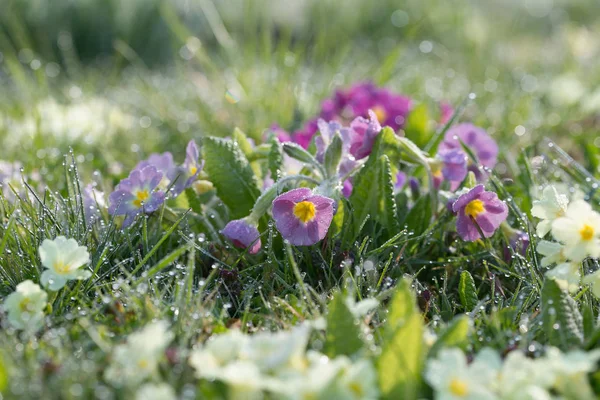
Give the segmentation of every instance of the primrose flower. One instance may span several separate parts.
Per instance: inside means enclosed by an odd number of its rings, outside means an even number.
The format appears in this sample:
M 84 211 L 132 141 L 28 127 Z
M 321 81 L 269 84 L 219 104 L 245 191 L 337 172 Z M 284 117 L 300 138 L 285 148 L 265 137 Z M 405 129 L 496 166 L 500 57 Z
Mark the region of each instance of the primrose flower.
M 153 166 L 147 166 L 141 169 L 134 169 L 130 174 L 128 178 L 122 180 L 116 187 L 114 192 L 109 195 L 109 214 L 114 215 L 125 215 L 124 228 L 130 225 L 136 216 L 143 212 L 148 213 L 152 212 L 158 209 L 165 199 L 165 195 L 163 191 L 157 189 L 164 175 Z
M 204 162 L 199 162 L 199 151 L 195 142 L 191 139 L 186 148 L 186 157 L 183 165 L 178 168 L 176 175 L 173 179 L 176 179 L 175 184 L 172 190 L 175 196 L 176 196 L 192 185 L 203 168 Z
M 148 159 L 145 160 L 138 163 L 134 169 L 140 170 L 148 166 L 153 166 L 158 171 L 162 173 L 162 177 L 161 181 L 159 185 L 160 189 L 165 190 L 169 187 L 171 180 L 175 178 L 177 174 L 177 168 L 173 160 L 173 156 L 169 151 L 164 153 L 160 154 L 155 153 L 150 155 Z
M 451 118 L 454 112 L 454 109 L 450 103 L 443 101 L 439 103 L 440 116 L 439 121 L 440 124 L 443 125 L 450 121 Z
M 544 274 L 548 277 L 555 279 L 559 286 L 564 289 L 572 293 L 578 290 L 581 278 L 580 269 L 580 263 L 576 262 L 565 262 L 558 265 Z
M 308 148 L 313 137 L 318 130 L 318 119 L 316 118 L 307 122 L 303 128 L 294 132 L 291 136 L 292 141 L 298 144 L 304 148 Z
M 476 156 L 479 163 L 483 166 L 491 169 L 496 165 L 498 153 L 498 147 L 495 141 L 484 129 L 469 123 L 463 123 L 454 126 L 447 131 L 443 140 L 440 144 L 438 150 L 440 152 L 456 149 L 462 150 L 461 141 L 472 150 Z M 470 165 L 469 170 L 474 172 L 479 179 L 482 179 L 482 174 L 476 166 Z
M 140 383 L 157 372 L 159 360 L 162 358 L 167 347 L 173 338 L 173 334 L 169 332 L 167 323 L 164 320 L 147 324 L 143 329 L 128 336 L 126 343 L 115 346 L 112 356 L 111 364 L 106 370 L 104 376 L 107 381 L 116 386 L 134 386 Z
M 600 214 L 594 211 L 588 203 L 582 200 L 577 200 L 569 204 L 564 217 L 556 218 L 552 224 L 552 233 L 555 239 L 559 240 L 565 244 L 564 253 L 565 257 L 573 261 L 581 261 L 587 257 L 600 257 Z
M 480 184 L 471 189 L 470 191 L 460 196 L 453 204 L 453 212 L 458 213 L 457 226 L 457 231 L 463 240 L 468 241 L 474 241 L 482 238 L 476 226 L 479 226 L 485 238 L 491 237 L 496 230 L 507 217 L 508 213 L 508 207 L 504 202 L 498 199 L 496 193 L 484 191 L 484 186 Z
M 2 306 L 8 314 L 8 321 L 14 328 L 24 330 L 30 332 L 35 332 L 40 329 L 43 324 L 44 314 L 44 309 L 47 303 L 47 293 L 40 288 L 41 287 L 30 280 L 26 280 L 18 284 L 15 291 L 6 297 Z
M 496 373 L 492 368 L 479 368 L 473 365 L 467 365 L 467 360 L 461 350 L 457 349 L 444 349 L 439 352 L 437 358 L 429 361 L 425 373 L 425 378 L 436 393 L 436 399 L 453 400 L 466 399 L 479 400 L 492 399 L 497 398 L 489 388 L 489 383 L 494 381 Z
M 468 171 L 467 167 L 468 161 L 467 155 L 461 149 L 453 149 L 449 150 L 444 150 L 438 153 L 436 157 L 430 165 L 434 176 L 434 182 L 437 188 L 444 179 L 450 182 L 451 190 L 454 191 L 458 188 L 467 175 Z
M 337 385 L 340 396 L 335 398 L 346 399 L 366 400 L 369 399 L 375 400 L 380 398 L 379 395 L 377 376 L 375 369 L 370 361 L 365 359 L 360 359 L 344 369 Z
M 291 244 L 302 246 L 312 245 L 323 239 L 327 233 L 329 227 L 333 218 L 333 213 L 334 200 L 326 197 L 313 194 L 312 190 L 305 188 L 298 188 L 292 190 L 277 197 L 273 202 L 273 208 L 272 213 L 276 223 L 277 228 L 285 240 L 288 240 Z
M 165 383 L 146 383 L 141 386 L 137 391 L 135 396 L 135 400 L 176 400 L 177 396 L 173 388 L 169 385 Z
M 106 208 L 104 192 L 98 190 L 94 188 L 93 184 L 89 184 L 82 190 L 82 198 L 85 217 L 88 224 L 90 224 L 96 221 L 100 218 L 100 209 Z
M 369 118 L 368 120 L 362 117 L 358 117 L 351 122 L 351 131 L 348 131 L 349 136 L 347 139 L 349 142 L 349 152 L 358 160 L 367 157 L 371 152 L 375 140 L 382 128 L 374 111 L 370 110 L 368 112 Z
M 559 243 L 542 240 L 538 242 L 537 250 L 538 253 L 544 256 L 541 261 L 541 265 L 545 267 L 555 264 L 561 263 L 566 261 L 566 257 L 564 255 L 564 246 Z
M 350 129 L 342 126 L 339 122 L 335 121 L 326 122 L 325 120 L 319 119 L 317 123 L 320 134 L 315 137 L 315 144 L 317 151 L 315 158 L 320 162 L 323 163 L 324 159 L 324 155 L 327 148 L 331 142 L 336 133 L 339 132 L 342 138 L 347 137 L 349 134 Z
M 281 142 L 287 142 L 291 141 L 291 137 L 289 133 L 277 124 L 275 123 L 270 126 L 270 127 L 267 131 L 267 139 L 270 134 L 272 134 Z
M 221 233 L 234 244 L 234 246 L 239 248 L 248 249 L 248 253 L 255 254 L 261 249 L 261 241 L 259 232 L 255 224 L 251 223 L 246 219 L 231 220 L 224 228 Z
M 65 285 L 68 280 L 79 280 L 88 279 L 92 274 L 89 270 L 79 268 L 90 262 L 89 254 L 86 246 L 79 246 L 77 242 L 73 238 L 68 239 L 63 236 L 58 236 L 53 240 L 45 239 L 39 248 L 39 252 L 42 264 L 46 269 L 41 276 L 41 284 L 51 290 L 55 291 L 60 289 Z
M 565 194 L 560 194 L 554 186 L 549 185 L 544 188 L 542 194 L 542 198 L 533 202 L 533 206 L 531 212 L 533 216 L 541 219 L 537 226 L 536 231 L 537 235 L 542 239 L 551 230 L 553 221 L 558 218 L 563 217 L 566 213 L 569 202 L 568 198 Z
M 520 230 L 514 230 L 509 236 L 508 241 L 508 245 L 504 249 L 504 259 L 508 261 L 513 253 L 518 254 L 525 256 L 530 243 L 529 235 L 527 233 Z

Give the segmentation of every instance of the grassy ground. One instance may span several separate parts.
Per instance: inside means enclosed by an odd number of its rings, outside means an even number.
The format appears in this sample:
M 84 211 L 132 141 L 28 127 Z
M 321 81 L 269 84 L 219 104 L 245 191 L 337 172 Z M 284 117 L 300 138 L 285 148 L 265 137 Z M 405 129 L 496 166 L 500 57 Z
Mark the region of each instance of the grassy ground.
M 104 375 L 108 365 L 114 364 L 116 346 L 154 320 L 164 320 L 175 337 L 147 381 L 168 383 L 180 398 L 233 398 L 232 389 L 210 379 L 198 380 L 186 359 L 208 337 L 238 329 L 249 334 L 290 329 L 305 320 L 315 325 L 309 347 L 330 356 L 372 360 L 377 369 L 381 396 L 433 397 L 431 382 L 423 383 L 423 366 L 444 348 L 459 347 L 472 356 L 488 346 L 501 356 L 517 348 L 531 357 L 543 357 L 550 346 L 591 351 L 598 347 L 598 301 L 584 284 L 572 296 L 549 285 L 536 248 L 535 224 L 530 212 L 541 186 L 553 181 L 579 189 L 594 203 L 598 184 L 600 81 L 597 4 L 584 1 L 478 2 L 438 1 L 378 2 L 377 8 L 368 2 L 306 1 L 286 8 L 274 1 L 237 1 L 237 6 L 198 2 L 129 1 L 125 7 L 118 1 L 59 2 L 51 8 L 43 2 L 14 0 L 0 4 L 0 159 L 17 163 L 12 179 L 4 179 L 0 199 L 0 296 L 6 298 L 24 279 L 39 283 L 42 269 L 38 248 L 44 239 L 64 235 L 88 247 L 92 277 L 49 292 L 43 328 L 33 335 L 13 328 L 4 316 L 0 317 L 0 392 L 6 398 L 131 398 L 140 385 L 117 387 Z M 207 136 L 229 137 L 236 127 L 259 144 L 273 122 L 292 132 L 318 112 L 321 102 L 337 88 L 368 80 L 410 96 L 430 112 L 423 128 L 410 132 L 412 141 L 425 145 L 433 138 L 438 102 L 447 101 L 457 109 L 455 121 L 470 121 L 485 128 L 500 145 L 499 162 L 486 186 L 509 204 L 508 224 L 531 235 L 528 253 L 503 257 L 509 234 L 499 231 L 490 240 L 468 243 L 456 236 L 453 215 L 440 208 L 432 215 L 424 170 L 411 166 L 407 169 L 422 181 L 423 190 L 403 203 L 394 198 L 393 225 L 382 222 L 390 207 L 382 188 L 372 188 L 383 204 L 368 222 L 358 220 L 356 202 L 345 201 L 327 240 L 307 248 L 287 245 L 267 215 L 259 224 L 263 248 L 256 256 L 232 246 L 218 233 L 228 221 L 245 215 L 229 188 L 245 184 L 240 177 L 217 178 L 208 164 L 203 174 L 218 190 L 188 192 L 125 230 L 104 210 L 98 223 L 85 221 L 81 189 L 93 181 L 106 197 L 134 166 L 152 153 L 171 151 L 178 163 L 184 160 L 186 143 L 193 139 L 206 150 Z M 260 150 L 247 150 L 239 133 L 236 138 L 244 153 L 240 169 L 260 176 L 268 162 Z M 379 305 L 364 315 L 352 315 L 342 298 L 358 301 L 374 297 Z M 558 301 L 559 329 L 547 317 Z M 583 272 L 594 271 L 597 261 L 587 259 Z M 592 386 L 598 389 L 598 375 L 589 375 Z M 386 150 L 394 168 L 402 165 Z

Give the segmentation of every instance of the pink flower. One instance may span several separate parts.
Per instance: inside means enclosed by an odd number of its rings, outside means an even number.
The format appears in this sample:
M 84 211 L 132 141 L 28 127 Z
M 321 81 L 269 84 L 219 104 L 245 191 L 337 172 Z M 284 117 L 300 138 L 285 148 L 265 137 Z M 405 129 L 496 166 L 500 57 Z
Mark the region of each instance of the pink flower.
M 332 220 L 334 212 L 333 207 L 335 202 L 331 198 L 313 194 L 312 190 L 305 188 L 299 188 L 290 191 L 279 196 L 273 201 L 273 206 L 272 213 L 276 223 L 276 226 L 283 238 L 294 245 L 303 246 L 313 245 L 323 239 L 326 235 Z
M 228 223 L 221 232 L 224 236 L 232 242 L 234 246 L 239 248 L 248 249 L 248 253 L 255 254 L 261 249 L 261 244 L 260 235 L 256 226 L 257 225 L 252 224 L 245 219 L 240 219 L 236 220 L 233 220 Z
M 484 191 L 484 186 L 480 184 L 476 186 L 466 193 L 461 195 L 452 206 L 453 211 L 458 214 L 457 225 L 457 231 L 463 240 L 468 241 L 475 241 L 481 238 L 477 226 L 479 226 L 485 238 L 491 237 L 503 221 L 505 221 L 508 215 L 508 207 L 503 201 L 499 200 L 496 193 Z

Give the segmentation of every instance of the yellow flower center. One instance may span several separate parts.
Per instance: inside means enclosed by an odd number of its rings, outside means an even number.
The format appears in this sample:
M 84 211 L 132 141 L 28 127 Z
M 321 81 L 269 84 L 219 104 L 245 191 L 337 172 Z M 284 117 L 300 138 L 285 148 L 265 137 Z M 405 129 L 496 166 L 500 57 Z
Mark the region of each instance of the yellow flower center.
M 315 207 L 313 203 L 308 201 L 303 201 L 298 203 L 294 207 L 293 212 L 296 217 L 305 224 L 313 220 L 315 216 L 316 212 Z
M 375 106 L 372 110 L 375 114 L 379 122 L 382 123 L 387 119 L 387 113 L 383 107 L 379 106 Z
M 191 176 L 195 175 L 198 170 L 197 166 L 195 164 L 191 164 L 189 167 L 189 172 L 190 176 Z
M 484 204 L 481 200 L 478 199 L 470 201 L 465 208 L 465 214 L 473 218 L 477 217 L 479 214 L 485 211 Z
M 30 298 L 26 298 L 22 300 L 21 301 L 19 304 L 19 308 L 21 312 L 25 312 L 29 311 L 30 302 Z
M 583 228 L 579 231 L 582 240 L 587 241 L 591 240 L 594 237 L 595 233 L 594 228 L 587 224 L 584 224 Z
M 136 198 L 133 202 L 133 205 L 139 208 L 141 207 L 143 202 L 144 202 L 148 199 L 150 195 L 148 191 L 144 189 L 136 192 Z
M 61 260 L 57 261 L 53 264 L 53 266 L 54 270 L 59 274 L 65 274 L 69 272 L 70 270 L 70 266 L 67 264 L 66 264 Z
M 148 360 L 144 359 L 142 359 L 138 361 L 138 367 L 142 369 L 146 369 L 149 365 L 149 364 Z
M 349 384 L 349 388 L 358 398 L 362 398 L 364 393 L 363 394 L 363 389 L 361 385 L 359 383 L 355 382 Z
M 450 381 L 449 388 L 449 390 L 452 394 L 456 396 L 463 397 L 467 395 L 469 391 L 468 386 L 466 382 L 460 379 L 455 378 Z

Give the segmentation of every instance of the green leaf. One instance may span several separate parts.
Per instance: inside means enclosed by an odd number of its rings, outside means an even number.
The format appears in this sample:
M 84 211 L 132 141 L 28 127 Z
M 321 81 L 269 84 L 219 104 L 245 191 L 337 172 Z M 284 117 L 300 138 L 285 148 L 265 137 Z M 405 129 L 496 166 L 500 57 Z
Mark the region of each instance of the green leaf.
M 395 234 L 399 229 L 398 221 L 396 217 L 396 204 L 393 192 L 393 184 L 390 163 L 388 157 L 383 155 L 376 162 L 372 163 L 368 162 L 366 166 L 362 169 L 355 180 L 355 184 L 350 199 L 353 209 L 353 216 L 354 220 L 353 227 L 354 239 L 358 236 L 362 227 L 367 219 L 369 218 L 379 223 L 388 230 L 389 237 Z
M 410 287 L 410 281 L 406 279 L 402 279 L 397 285 L 393 296 L 389 304 L 386 325 L 386 332 L 390 333 L 394 333 L 398 327 L 405 323 L 407 319 L 417 312 L 417 308 L 415 299 Z
M 342 154 L 342 140 L 340 134 L 336 133 L 333 138 L 331 143 L 327 148 L 324 155 L 324 164 L 326 173 L 328 177 L 332 177 L 337 175 L 338 167 Z
M 0 396 L 3 391 L 7 388 L 8 380 L 8 372 L 1 354 L 0 355 Z
M 432 212 L 430 195 L 422 195 L 415 203 L 408 213 L 404 222 L 410 232 L 413 232 L 413 235 L 418 236 L 424 233 L 430 225 L 432 216 Z
M 423 147 L 429 140 L 433 132 L 430 128 L 430 118 L 428 109 L 426 104 L 420 104 L 412 110 L 408 116 L 404 129 L 407 138 L 416 143 L 419 147 Z
M 466 311 L 472 311 L 476 306 L 478 302 L 477 291 L 474 281 L 471 275 L 468 271 L 463 271 L 460 276 L 459 287 L 459 295 L 461 303 L 463 307 Z
M 567 291 L 561 289 L 555 279 L 545 279 L 541 294 L 542 314 L 542 319 L 545 333 L 550 344 L 558 347 L 564 350 L 567 349 L 580 346 L 583 342 L 583 324 L 582 317 L 578 309 L 577 304 L 571 297 Z
M 299 145 L 295 143 L 289 142 L 284 142 L 283 145 L 283 149 L 287 155 L 304 163 L 311 165 L 315 167 L 324 175 L 326 175 L 322 165 L 312 155 Z
M 283 156 L 281 143 L 275 137 L 271 141 L 271 148 L 268 155 L 268 167 L 271 174 L 271 178 L 275 181 L 279 178 L 280 171 L 282 167 L 283 161 Z
M 231 219 L 238 219 L 248 215 L 260 193 L 256 178 L 245 156 L 238 146 L 231 141 L 220 138 L 209 137 L 204 139 L 203 150 L 203 157 L 205 161 L 205 165 L 204 169 L 207 173 L 216 189 L 218 197 L 227 205 L 231 212 Z
M 453 320 L 450 324 L 441 334 L 430 350 L 429 357 L 434 357 L 437 353 L 437 352 L 443 348 L 452 347 L 464 347 L 468 342 L 468 336 L 471 326 L 470 319 L 465 315 L 460 315 L 453 319 Z
M 232 137 L 233 141 L 236 142 L 246 157 L 249 157 L 254 151 L 252 144 L 248 140 L 246 134 L 236 127 L 233 132 Z
M 360 350 L 363 346 L 363 342 L 360 338 L 360 331 L 353 315 L 345 303 L 343 294 L 338 292 L 330 304 L 327 319 L 326 348 L 326 354 L 331 357 L 335 357 L 341 355 L 351 355 Z
M 421 382 L 420 378 L 423 365 L 424 354 L 423 335 L 424 326 L 420 313 L 413 313 L 393 334 L 383 345 L 381 354 L 376 361 L 381 391 L 385 399 L 416 399 L 418 394 Z

